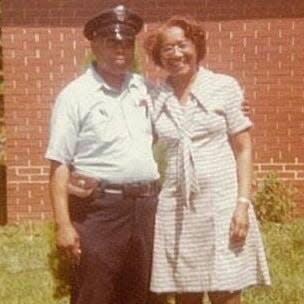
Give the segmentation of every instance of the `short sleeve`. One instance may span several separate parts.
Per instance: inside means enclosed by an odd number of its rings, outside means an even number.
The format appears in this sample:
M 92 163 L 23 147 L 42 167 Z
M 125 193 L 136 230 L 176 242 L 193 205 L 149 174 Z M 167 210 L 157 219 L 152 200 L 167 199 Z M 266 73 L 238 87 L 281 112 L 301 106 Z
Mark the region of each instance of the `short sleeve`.
M 65 95 L 59 95 L 56 100 L 52 113 L 50 124 L 49 133 L 49 140 L 47 150 L 45 156 L 48 159 L 57 161 L 61 163 L 70 163 L 73 158 L 75 149 L 77 142 L 78 133 L 77 114 L 77 110 L 75 102 Z
M 225 99 L 226 97 L 225 104 L 225 113 L 227 122 L 228 134 L 232 135 L 238 133 L 247 129 L 251 127 L 252 123 L 248 117 L 244 115 L 241 109 L 241 104 L 244 99 L 243 92 L 238 83 L 235 79 L 229 78 L 226 84 L 224 89 L 227 93 Z

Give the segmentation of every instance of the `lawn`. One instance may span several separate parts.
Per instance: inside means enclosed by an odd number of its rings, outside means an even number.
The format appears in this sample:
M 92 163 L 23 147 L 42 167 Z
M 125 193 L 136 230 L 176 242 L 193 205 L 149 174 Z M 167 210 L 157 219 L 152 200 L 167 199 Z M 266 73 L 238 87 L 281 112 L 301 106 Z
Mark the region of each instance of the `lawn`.
M 266 247 L 267 255 L 270 267 L 272 282 L 272 287 L 268 288 L 262 288 L 250 290 L 245 293 L 244 299 L 244 303 L 249 304 L 304 304 L 304 219 L 300 219 L 291 224 L 265 224 L 262 229 Z
M 53 255 L 53 239 L 52 226 L 48 224 L 10 226 L 0 227 L 0 304 L 61 304 L 68 303 L 65 289 L 58 289 L 60 282 L 54 278 L 54 273 L 51 266 L 55 266 Z M 265 224 L 262 228 L 272 275 L 273 286 L 269 288 L 256 288 L 246 291 L 243 303 L 250 304 L 300 304 L 304 303 L 304 219 L 299 219 L 290 224 Z

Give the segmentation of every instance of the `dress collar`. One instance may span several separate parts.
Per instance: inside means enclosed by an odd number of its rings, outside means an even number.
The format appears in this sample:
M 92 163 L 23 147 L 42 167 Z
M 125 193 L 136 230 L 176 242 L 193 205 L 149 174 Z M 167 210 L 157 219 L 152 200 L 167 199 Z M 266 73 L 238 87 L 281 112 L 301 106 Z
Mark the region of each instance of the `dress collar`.
M 200 67 L 197 72 L 196 78 L 191 85 L 190 89 L 189 94 L 195 98 L 199 105 L 207 111 L 208 106 L 207 103 L 210 92 L 209 93 L 208 85 L 210 78 L 212 72 L 208 70 L 203 67 Z M 174 97 L 174 91 L 171 85 L 167 81 L 160 85 L 156 104 L 155 102 L 154 117 L 157 118 L 160 114 L 165 106 L 170 102 L 172 102 L 171 98 Z

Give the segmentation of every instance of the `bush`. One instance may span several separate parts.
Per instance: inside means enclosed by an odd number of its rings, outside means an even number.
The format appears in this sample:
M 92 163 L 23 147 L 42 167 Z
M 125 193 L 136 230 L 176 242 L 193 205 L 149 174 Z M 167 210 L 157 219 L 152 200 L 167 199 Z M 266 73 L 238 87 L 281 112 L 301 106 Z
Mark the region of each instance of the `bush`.
M 257 189 L 255 194 L 254 201 L 256 212 L 258 219 L 263 222 L 269 222 L 284 223 L 290 221 L 293 217 L 295 205 L 294 198 L 295 191 L 291 184 L 286 184 L 278 178 L 277 173 L 270 173 L 260 182 L 258 182 Z

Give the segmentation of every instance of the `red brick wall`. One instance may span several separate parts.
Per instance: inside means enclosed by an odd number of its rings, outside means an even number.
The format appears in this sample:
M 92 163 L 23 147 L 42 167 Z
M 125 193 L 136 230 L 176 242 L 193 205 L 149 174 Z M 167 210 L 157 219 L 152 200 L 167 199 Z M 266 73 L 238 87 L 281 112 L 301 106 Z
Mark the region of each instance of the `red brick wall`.
M 260 176 L 271 170 L 277 171 L 281 177 L 303 188 L 304 182 L 304 70 L 303 66 L 304 58 L 304 1 L 269 1 L 253 0 L 246 6 L 242 0 L 204 0 L 135 0 L 119 2 L 128 4 L 144 16 L 149 28 L 173 14 L 179 13 L 192 15 L 204 21 L 208 39 L 208 53 L 204 64 L 210 68 L 236 76 L 246 90 L 246 95 L 252 107 L 252 118 L 255 124 L 253 135 L 257 175 Z M 88 44 L 82 36 L 82 25 L 88 17 L 98 12 L 101 8 L 113 5 L 118 1 L 34 0 L 3 0 L 3 28 L 5 91 L 5 114 L 7 133 L 7 173 L 8 221 L 16 222 L 32 219 L 43 219 L 49 217 L 51 212 L 48 196 L 48 164 L 43 158 L 47 142 L 48 118 L 53 99 L 63 85 L 78 74 L 83 66 L 89 49 Z M 142 61 L 146 67 L 147 75 L 154 77 L 159 73 L 144 57 Z M 304 207 L 304 197 L 299 195 L 299 206 Z

